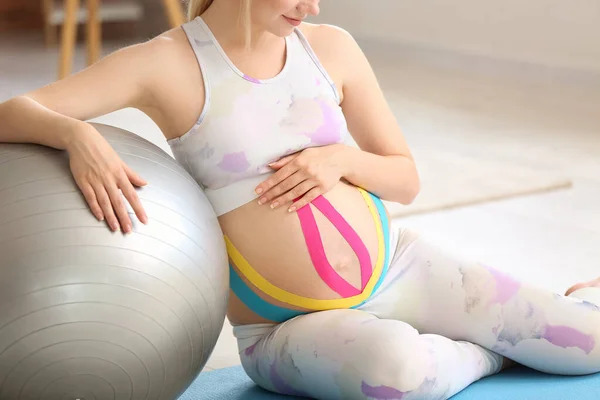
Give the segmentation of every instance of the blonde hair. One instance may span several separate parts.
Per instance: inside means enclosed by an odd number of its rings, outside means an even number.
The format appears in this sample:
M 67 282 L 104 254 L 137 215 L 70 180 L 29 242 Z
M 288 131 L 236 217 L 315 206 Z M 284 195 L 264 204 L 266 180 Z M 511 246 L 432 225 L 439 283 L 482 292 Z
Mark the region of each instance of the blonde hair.
M 243 40 L 246 47 L 249 48 L 251 41 L 251 0 L 240 0 L 240 23 L 244 31 L 244 36 Z M 189 0 L 188 4 L 187 17 L 189 21 L 190 21 L 201 15 L 213 4 L 214 0 Z

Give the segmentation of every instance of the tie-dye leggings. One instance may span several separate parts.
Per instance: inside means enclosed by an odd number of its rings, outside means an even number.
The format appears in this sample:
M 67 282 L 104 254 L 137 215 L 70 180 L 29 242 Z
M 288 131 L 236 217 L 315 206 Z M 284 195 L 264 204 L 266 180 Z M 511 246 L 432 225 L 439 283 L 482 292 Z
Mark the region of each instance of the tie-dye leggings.
M 387 280 L 377 294 L 359 309 L 323 311 L 297 317 L 280 324 L 259 324 L 234 327 L 234 334 L 238 339 L 241 361 L 246 372 L 257 384 L 270 391 L 322 400 L 337 399 L 349 400 L 358 399 L 448 399 L 475 381 L 501 371 L 506 361 L 511 360 L 543 372 L 572 375 L 600 372 L 600 288 L 581 289 L 567 297 L 518 281 L 495 269 L 445 253 L 427 243 L 412 231 L 400 230 L 396 236 L 397 244 Z

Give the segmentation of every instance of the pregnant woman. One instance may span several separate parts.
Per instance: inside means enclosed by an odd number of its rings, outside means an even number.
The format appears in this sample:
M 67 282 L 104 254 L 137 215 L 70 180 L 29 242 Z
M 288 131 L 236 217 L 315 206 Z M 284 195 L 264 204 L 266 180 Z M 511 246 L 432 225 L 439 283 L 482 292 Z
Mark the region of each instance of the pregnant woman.
M 497 373 L 515 362 L 552 374 L 584 374 L 600 372 L 600 282 L 579 283 L 562 296 L 519 281 L 494 268 L 439 251 L 410 230 L 392 229 L 382 199 L 408 204 L 417 196 L 419 186 L 415 163 L 366 59 L 350 35 L 337 27 L 304 23 L 303 18 L 319 13 L 318 0 L 191 0 L 188 22 L 151 40 L 117 51 L 84 71 L 0 105 L 0 142 L 34 142 L 68 151 L 72 172 L 94 215 L 115 230 L 131 233 L 135 226 L 123 203 L 129 202 L 142 224 L 149 220 L 138 200 L 135 187 L 150 184 L 124 164 L 97 131 L 84 121 L 129 106 L 145 112 L 160 127 L 175 156 L 204 189 L 220 221 L 230 258 L 231 288 L 228 316 L 238 340 L 241 361 L 250 378 L 269 391 L 320 399 L 447 399 L 482 377 Z

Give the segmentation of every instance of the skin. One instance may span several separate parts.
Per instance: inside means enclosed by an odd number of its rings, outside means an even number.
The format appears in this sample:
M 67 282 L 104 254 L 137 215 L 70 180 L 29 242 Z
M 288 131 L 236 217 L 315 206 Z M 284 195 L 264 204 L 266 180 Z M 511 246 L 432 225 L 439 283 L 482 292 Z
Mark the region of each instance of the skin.
M 203 83 L 197 62 L 181 28 L 175 28 L 146 42 L 121 49 L 78 73 L 0 104 L 0 142 L 36 143 L 68 151 L 73 176 L 95 216 L 109 225 L 111 229 L 130 233 L 133 225 L 123 201 L 129 202 L 139 220 L 145 224 L 149 219 L 134 190 L 147 184 L 144 178 L 127 166 L 104 139 L 86 120 L 128 107 L 142 111 L 156 123 L 167 139 L 180 137 L 194 125 L 204 104 Z M 382 199 L 407 204 L 411 203 L 419 192 L 419 178 L 412 155 L 367 59 L 353 38 L 344 30 L 331 26 L 302 23 L 302 29 L 322 63 L 329 72 L 342 97 L 341 105 L 350 131 L 359 148 L 336 145 L 308 149 L 280 160 L 272 165 L 275 173 L 256 188 L 261 206 L 277 209 L 284 206 L 292 213 L 317 196 L 327 192 L 337 181 L 344 180 L 374 193 Z M 223 48 L 240 69 L 257 78 L 269 77 L 279 73 L 284 61 L 284 37 L 292 33 L 294 28 L 285 17 L 297 20 L 319 14 L 319 0 L 253 0 L 252 5 L 251 39 L 248 47 L 244 43 L 244 31 L 239 24 L 239 0 L 216 0 L 203 17 L 212 27 Z M 600 286 L 600 282 L 595 281 L 584 285 Z
M 567 290 L 565 295 L 568 296 L 575 291 L 586 287 L 600 287 L 600 278 L 598 278 L 593 280 L 576 284 L 571 287 Z

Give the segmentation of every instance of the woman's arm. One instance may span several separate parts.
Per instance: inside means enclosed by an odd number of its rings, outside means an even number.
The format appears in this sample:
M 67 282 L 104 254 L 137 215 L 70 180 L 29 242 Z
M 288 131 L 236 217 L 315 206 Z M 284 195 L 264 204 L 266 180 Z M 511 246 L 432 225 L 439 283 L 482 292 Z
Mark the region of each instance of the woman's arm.
M 407 144 L 378 84 L 376 77 L 364 54 L 351 36 L 343 30 L 329 25 L 307 25 L 303 27 L 309 41 L 340 92 L 341 106 L 350 132 L 359 147 L 338 144 L 309 148 L 276 161 L 270 165 L 276 172 L 255 188 L 256 194 L 260 195 L 259 204 L 269 204 L 274 209 L 292 202 L 289 211 L 298 210 L 329 190 L 342 179 L 371 192 L 385 200 L 408 204 L 414 200 L 419 191 L 419 179 L 413 158 Z
M 203 91 L 197 89 L 203 82 L 192 50 L 182 29 L 174 29 L 148 41 L 126 47 L 112 53 L 84 70 L 60 80 L 0 103 L 0 142 L 36 143 L 62 149 L 91 128 L 85 121 L 125 108 L 136 108 L 150 117 L 159 127 L 168 139 L 180 135 L 193 125 L 204 102 Z
M 339 28 L 328 26 L 321 26 L 323 40 L 329 41 L 328 45 L 337 55 L 335 64 L 340 72 L 342 101 L 341 106 L 346 118 L 349 130 L 359 148 L 347 147 L 342 155 L 344 176 L 346 180 L 371 192 L 386 200 L 409 204 L 415 199 L 420 189 L 419 177 L 413 157 L 399 126 L 386 100 L 375 75 L 366 57 L 352 36 Z
M 84 121 L 126 107 L 141 107 L 140 101 L 146 90 L 145 83 L 149 74 L 148 62 L 151 55 L 148 44 L 141 44 L 119 50 L 83 71 L 14 98 L 0 104 L 0 142 L 19 142 L 40 144 L 65 150 L 76 137 L 90 131 L 85 125 Z
M 384 200 L 396 202 L 406 205 L 412 203 L 419 193 L 420 183 L 414 160 L 408 156 L 400 155 L 379 155 L 352 147 L 346 147 L 342 156 L 345 160 L 344 167 L 345 172 L 343 177 L 349 182 L 373 193 Z
M 186 41 L 176 41 L 165 35 L 146 42 L 121 49 L 82 71 L 64 79 L 16 97 L 0 104 L 0 142 L 40 144 L 67 151 L 73 176 L 96 218 L 107 222 L 114 231 L 120 227 L 126 232 L 131 231 L 132 225 L 121 194 L 123 194 L 141 221 L 145 222 L 147 218 L 134 187 L 146 185 L 145 180 L 125 165 L 109 144 L 87 120 L 127 107 L 137 108 L 155 120 L 162 130 L 166 125 L 170 132 L 184 132 L 185 127 L 193 125 L 195 112 L 193 100 L 190 107 L 175 108 L 176 114 L 172 109 L 188 98 L 180 94 L 186 90 L 194 76 L 200 76 L 199 71 L 189 73 L 182 65 L 194 66 L 188 59 L 194 55 Z M 177 121 L 180 125 L 166 124 L 171 120 Z M 182 31 L 173 33 L 183 35 Z
M 139 107 L 141 98 L 146 93 L 145 86 L 148 68 L 143 66 L 149 59 L 148 45 L 138 45 L 118 51 L 79 73 L 9 100 L 0 104 L 0 142 L 17 143 L 33 143 L 67 151 L 73 177 L 97 219 L 106 221 L 114 231 L 121 226 L 125 232 L 129 232 L 132 225 L 120 193 L 124 195 L 142 222 L 146 222 L 146 215 L 133 186 L 143 186 L 147 182 L 127 167 L 95 128 L 84 120 L 127 107 Z

